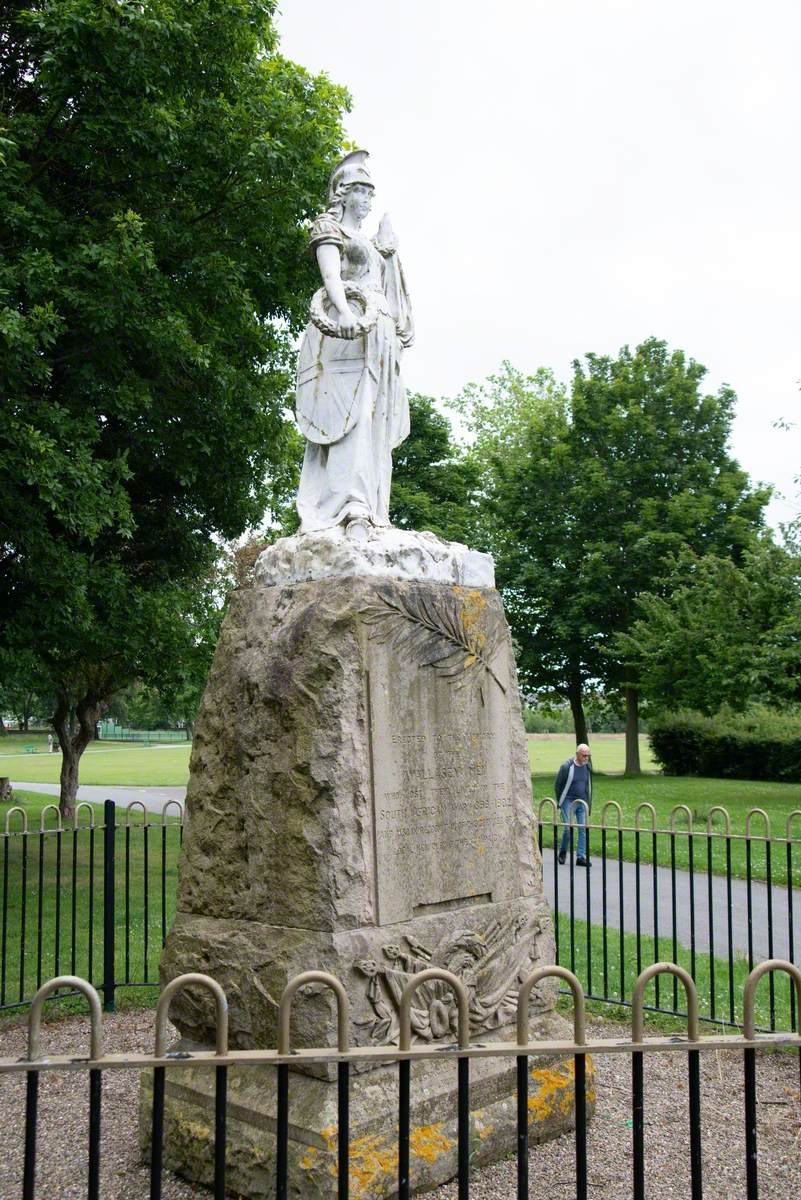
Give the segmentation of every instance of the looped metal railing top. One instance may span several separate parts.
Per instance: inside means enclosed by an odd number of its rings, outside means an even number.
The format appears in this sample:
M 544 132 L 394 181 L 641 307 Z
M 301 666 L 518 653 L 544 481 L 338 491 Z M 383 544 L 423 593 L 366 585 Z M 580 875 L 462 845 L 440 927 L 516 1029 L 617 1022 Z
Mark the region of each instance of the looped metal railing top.
M 543 824 L 543 808 L 547 805 L 551 807 L 553 814 L 553 823 L 558 822 L 558 807 L 555 800 L 549 797 L 545 797 L 539 802 L 538 809 L 538 821 Z
M 693 830 L 693 816 L 692 812 L 688 806 L 684 804 L 677 804 L 671 809 L 670 816 L 670 833 L 677 833 L 676 822 L 677 814 L 684 813 L 686 817 L 687 829 L 690 834 Z
M 412 976 L 406 984 L 401 995 L 399 1019 L 399 1050 L 408 1051 L 411 1047 L 411 1003 L 417 988 L 425 982 L 436 979 L 447 983 L 455 994 L 458 1012 L 457 1033 L 458 1047 L 466 1050 L 470 1041 L 469 1016 L 469 1001 L 466 989 L 462 981 L 453 973 L 443 968 L 428 968 Z
M 207 975 L 199 973 L 187 973 L 177 977 L 168 983 L 160 995 L 156 1011 L 155 1051 L 156 1057 L 163 1057 L 166 1052 L 168 1010 L 173 998 L 188 986 L 196 986 L 204 988 L 211 992 L 215 1001 L 216 1015 L 215 1046 L 217 1056 L 226 1056 L 228 1049 L 228 1008 L 227 999 L 221 985 Z
M 279 1003 L 278 1020 L 278 1036 L 277 1047 L 279 1055 L 287 1055 L 291 1053 L 290 1042 L 290 1016 L 292 1001 L 299 988 L 314 983 L 323 985 L 334 991 L 337 1003 L 338 1027 L 338 1050 L 344 1053 L 349 1050 L 349 1001 L 344 987 L 339 979 L 327 972 L 313 970 L 305 972 L 291 980 L 284 989 Z
M 788 815 L 786 819 L 786 839 L 788 842 L 793 840 L 792 829 L 793 823 L 796 819 L 801 823 L 801 810 L 793 810 Z M 799 838 L 801 838 L 801 828 L 799 831 Z
M 529 1018 L 528 1007 L 531 990 L 543 979 L 552 977 L 564 980 L 570 987 L 573 998 L 573 1011 L 574 1043 L 583 1045 L 586 1041 L 586 1016 L 584 991 L 576 975 L 564 967 L 553 965 L 536 968 L 521 984 L 518 994 L 517 1013 L 517 1043 L 522 1046 L 529 1044 Z
M 731 832 L 731 822 L 730 815 L 727 809 L 719 805 L 715 805 L 709 811 L 707 815 L 706 828 L 708 834 L 714 833 L 713 824 L 713 818 L 716 813 L 722 813 L 724 818 L 725 836 L 730 836 Z
M 607 809 L 611 808 L 615 810 L 617 815 L 617 828 L 622 828 L 623 817 L 622 808 L 618 801 L 610 800 L 603 805 L 601 812 L 601 824 L 606 826 L 606 817 Z
M 766 974 L 781 971 L 787 973 L 795 985 L 796 999 L 799 1013 L 801 1010 L 801 968 L 787 961 L 778 959 L 769 959 L 756 966 L 749 974 L 744 988 L 743 999 L 743 1033 L 745 1038 L 751 1040 L 755 1039 L 755 1011 L 756 987 L 760 979 Z
M 41 811 L 40 816 L 40 832 L 63 832 L 63 827 L 61 813 L 58 805 L 50 803 L 44 806 Z M 56 825 L 48 827 L 46 821 L 49 812 L 55 813 L 56 817 Z
M 764 834 L 760 836 L 767 840 L 771 838 L 771 825 L 770 818 L 766 811 L 760 808 L 756 807 L 750 810 L 746 815 L 745 820 L 745 834 L 746 838 L 751 838 L 756 836 L 751 833 L 751 821 L 754 816 L 760 817 L 764 823 Z
M 77 976 L 63 975 L 49 981 L 40 987 L 33 997 L 28 1017 L 28 1060 L 33 1061 L 41 1058 L 41 1021 L 44 1002 L 58 990 L 64 988 L 79 992 L 86 997 L 90 1008 L 90 1058 L 95 1062 L 103 1057 L 102 1017 L 101 1002 L 98 993 L 91 984 Z
M 7 810 L 5 815 L 4 832 L 7 836 L 11 832 L 9 827 L 11 817 L 15 814 L 19 814 L 22 820 L 22 826 L 21 833 L 28 833 L 28 818 L 27 813 L 21 806 L 13 806 Z
M 183 805 L 176 799 L 170 799 L 163 805 L 161 816 L 161 825 L 167 825 L 167 811 L 171 806 L 175 806 L 178 811 L 178 817 L 179 821 L 183 820 L 184 810 Z
M 640 974 L 635 982 L 632 994 L 632 1040 L 637 1043 L 642 1042 L 644 1034 L 644 994 L 647 984 L 657 975 L 670 974 L 678 978 L 683 984 L 687 1000 L 687 1023 L 688 1037 L 690 1041 L 697 1041 L 699 1037 L 698 997 L 696 986 L 689 972 L 674 963 L 659 962 L 651 965 Z
M 131 811 L 135 808 L 140 808 L 142 812 L 144 825 L 148 825 L 148 812 L 144 803 L 139 800 L 133 800 L 126 805 L 125 810 L 125 826 L 130 828 L 130 821 Z
M 648 831 L 655 832 L 657 827 L 657 817 L 654 805 L 646 801 L 637 805 L 634 816 L 635 822 L 635 831 L 642 831 L 642 827 L 640 823 L 640 813 L 644 810 L 648 811 L 650 815 L 651 821 Z
M 73 815 L 73 829 L 88 828 L 95 828 L 94 809 L 94 805 L 85 801 L 76 804 Z M 89 813 L 89 820 L 87 825 L 80 826 L 80 813 L 81 809 L 87 809 Z

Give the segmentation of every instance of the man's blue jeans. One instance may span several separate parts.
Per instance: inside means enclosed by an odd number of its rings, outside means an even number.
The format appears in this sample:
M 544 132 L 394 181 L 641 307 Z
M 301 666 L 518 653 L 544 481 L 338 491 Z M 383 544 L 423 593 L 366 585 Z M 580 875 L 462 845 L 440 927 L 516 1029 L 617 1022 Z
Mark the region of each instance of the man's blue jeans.
M 588 806 L 584 800 L 572 800 L 565 799 L 560 808 L 563 824 L 563 829 L 559 854 L 566 854 L 570 844 L 570 827 L 571 809 L 573 819 L 578 828 L 577 849 L 577 858 L 587 858 L 587 828 Z

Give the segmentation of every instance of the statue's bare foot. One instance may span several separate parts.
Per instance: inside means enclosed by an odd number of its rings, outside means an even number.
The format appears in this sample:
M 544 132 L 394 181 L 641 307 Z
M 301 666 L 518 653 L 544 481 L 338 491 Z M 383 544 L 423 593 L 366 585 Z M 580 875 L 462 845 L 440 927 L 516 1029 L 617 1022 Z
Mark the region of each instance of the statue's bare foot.
M 369 538 L 370 530 L 370 524 L 364 517 L 357 517 L 347 522 L 345 530 L 347 538 L 356 541 L 365 541 Z

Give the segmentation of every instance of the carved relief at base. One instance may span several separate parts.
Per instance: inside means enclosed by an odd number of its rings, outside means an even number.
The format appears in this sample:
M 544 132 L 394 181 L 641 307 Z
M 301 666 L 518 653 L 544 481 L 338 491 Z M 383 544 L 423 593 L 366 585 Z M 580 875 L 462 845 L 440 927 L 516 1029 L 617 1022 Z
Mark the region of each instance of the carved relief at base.
M 538 964 L 538 945 L 542 928 L 539 920 L 518 914 L 504 921 L 491 921 L 483 930 L 457 929 L 444 937 L 432 951 L 408 933 L 403 938 L 404 945 L 391 941 L 382 946 L 383 961 L 372 958 L 360 960 L 354 965 L 367 980 L 366 996 L 372 1015 L 362 1024 L 373 1044 L 390 1044 L 398 1039 L 400 999 L 405 985 L 414 974 L 433 966 L 442 967 L 461 977 L 468 992 L 471 1034 L 495 1030 L 516 1020 L 518 988 L 521 982 Z M 432 980 L 419 985 L 412 1004 L 411 1023 L 414 1040 L 434 1041 L 455 1035 L 457 1028 L 457 1007 L 452 991 L 444 981 Z M 535 1007 L 539 999 L 535 989 L 531 996 Z

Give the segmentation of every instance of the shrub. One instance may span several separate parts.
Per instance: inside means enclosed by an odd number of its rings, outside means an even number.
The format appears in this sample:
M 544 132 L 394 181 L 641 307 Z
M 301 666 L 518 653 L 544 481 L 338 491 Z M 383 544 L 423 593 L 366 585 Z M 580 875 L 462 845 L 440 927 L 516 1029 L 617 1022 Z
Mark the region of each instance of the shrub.
M 750 713 L 740 714 L 724 711 L 711 718 L 692 711 L 667 714 L 652 718 L 649 736 L 654 755 L 666 774 L 790 782 L 801 782 L 801 716 L 793 713 L 786 714 L 762 708 Z

